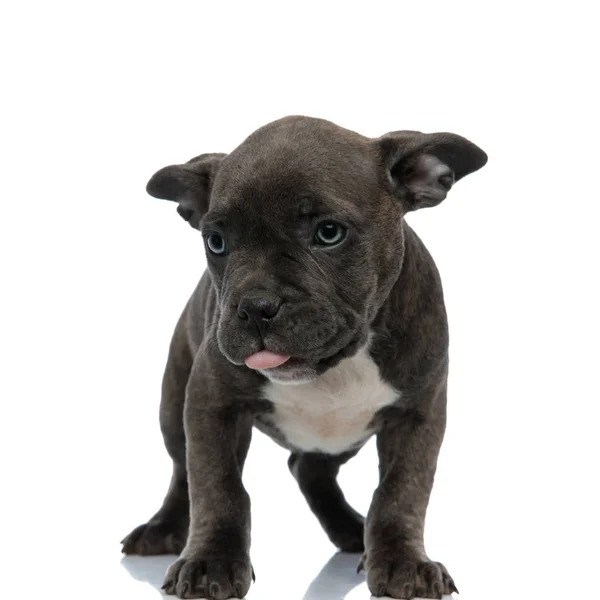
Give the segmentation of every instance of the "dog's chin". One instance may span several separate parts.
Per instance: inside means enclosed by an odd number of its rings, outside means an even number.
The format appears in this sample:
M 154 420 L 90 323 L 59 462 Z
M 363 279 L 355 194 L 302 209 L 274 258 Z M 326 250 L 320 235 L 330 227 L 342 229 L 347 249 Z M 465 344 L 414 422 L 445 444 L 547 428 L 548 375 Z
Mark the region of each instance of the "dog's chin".
M 270 382 L 283 385 L 300 385 L 312 382 L 319 376 L 318 370 L 313 366 L 306 364 L 302 364 L 296 359 L 293 358 L 277 368 L 263 369 L 259 371 L 262 375 L 266 377 Z M 286 363 L 293 363 L 289 365 Z

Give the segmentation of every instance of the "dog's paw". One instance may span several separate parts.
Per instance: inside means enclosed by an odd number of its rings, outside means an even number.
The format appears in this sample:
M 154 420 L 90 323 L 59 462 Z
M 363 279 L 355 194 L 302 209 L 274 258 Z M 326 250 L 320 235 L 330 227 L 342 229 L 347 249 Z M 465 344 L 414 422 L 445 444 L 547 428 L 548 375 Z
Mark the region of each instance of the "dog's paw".
M 127 536 L 122 541 L 122 552 L 126 554 L 142 555 L 181 554 L 185 546 L 187 535 L 187 524 L 174 522 L 151 522 L 137 527 Z
M 253 570 L 249 559 L 241 558 L 210 558 L 201 556 L 178 559 L 168 570 L 162 588 L 166 594 L 176 595 L 180 598 L 209 598 L 213 600 L 225 600 L 231 598 L 244 598 L 250 587 L 251 582 L 254 578 Z
M 343 524 L 344 526 L 327 532 L 331 542 L 343 552 L 352 553 L 359 553 L 364 551 L 364 524 L 362 520 L 354 519 Z
M 431 561 L 414 561 L 394 558 L 393 553 L 381 553 L 377 559 L 370 560 L 368 556 L 364 554 L 359 567 L 360 571 L 364 566 L 369 591 L 376 597 L 385 596 L 397 599 L 428 598 L 441 599 L 443 595 L 448 595 L 458 591 L 451 577 L 443 564 Z

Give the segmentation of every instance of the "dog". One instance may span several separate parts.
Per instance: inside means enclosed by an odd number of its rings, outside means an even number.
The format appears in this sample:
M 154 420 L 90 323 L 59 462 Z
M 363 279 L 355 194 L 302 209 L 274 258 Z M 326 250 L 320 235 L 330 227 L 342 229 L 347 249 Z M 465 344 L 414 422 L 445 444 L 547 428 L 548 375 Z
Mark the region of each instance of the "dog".
M 426 511 L 445 429 L 448 364 L 448 327 L 440 277 L 431 255 L 403 217 L 409 212 L 439 204 L 458 180 L 486 165 L 487 154 L 458 134 L 397 131 L 371 139 L 324 120 L 293 115 L 273 122 L 256 131 L 229 154 L 202 154 L 185 163 L 159 169 L 146 185 L 151 196 L 176 202 L 178 214 L 203 236 L 208 266 L 176 325 L 163 378 L 160 423 L 166 448 L 173 461 L 173 475 L 163 505 L 147 524 L 137 527 L 122 541 L 124 554 L 181 554 L 167 572 L 163 589 L 182 598 L 244 598 L 254 577 L 250 556 L 250 500 L 242 482 L 242 472 L 254 425 L 291 452 L 288 465 L 309 505 L 331 541 L 342 551 L 363 552 L 359 567 L 364 569 L 369 590 L 375 596 L 440 598 L 458 590 L 445 567 L 427 557 L 423 540 Z M 336 480 L 339 469 L 375 434 L 377 443 L 380 481 L 365 519 L 348 504 Z

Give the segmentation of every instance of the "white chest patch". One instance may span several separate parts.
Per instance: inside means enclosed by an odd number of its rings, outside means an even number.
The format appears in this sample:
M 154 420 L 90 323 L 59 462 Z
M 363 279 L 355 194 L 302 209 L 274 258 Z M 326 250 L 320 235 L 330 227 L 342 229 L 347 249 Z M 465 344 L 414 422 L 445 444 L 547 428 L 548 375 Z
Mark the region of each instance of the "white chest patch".
M 341 453 L 369 437 L 373 433 L 367 428 L 378 410 L 398 400 L 401 394 L 381 380 L 377 366 L 365 348 L 351 358 L 345 359 L 314 381 L 296 385 L 287 385 L 269 381 L 264 390 L 265 398 L 274 404 L 273 423 L 283 434 L 291 445 L 303 451 L 319 451 L 334 454 Z

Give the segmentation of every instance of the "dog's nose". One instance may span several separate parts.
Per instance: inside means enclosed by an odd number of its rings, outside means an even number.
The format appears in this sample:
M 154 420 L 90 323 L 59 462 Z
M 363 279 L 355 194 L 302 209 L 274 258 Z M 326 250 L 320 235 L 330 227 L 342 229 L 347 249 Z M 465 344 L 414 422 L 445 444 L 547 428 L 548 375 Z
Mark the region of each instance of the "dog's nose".
M 272 294 L 265 292 L 253 294 L 244 296 L 238 305 L 237 313 L 239 317 L 245 320 L 251 318 L 256 321 L 267 320 L 271 319 L 277 315 L 282 303 L 282 299 Z

